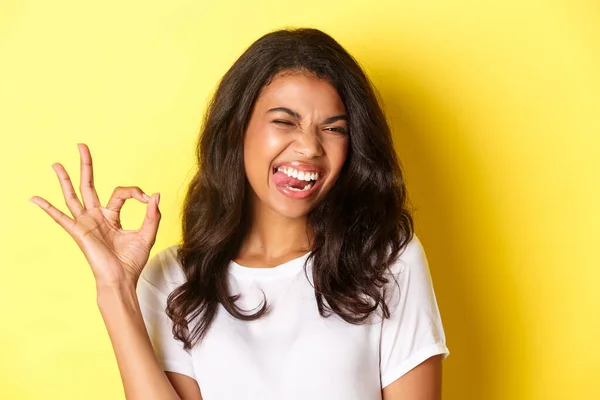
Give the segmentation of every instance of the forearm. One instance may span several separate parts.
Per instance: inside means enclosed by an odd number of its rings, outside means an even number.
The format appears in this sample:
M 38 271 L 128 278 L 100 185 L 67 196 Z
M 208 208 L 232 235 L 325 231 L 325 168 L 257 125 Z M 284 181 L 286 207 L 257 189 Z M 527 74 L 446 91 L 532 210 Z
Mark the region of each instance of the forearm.
M 126 399 L 131 400 L 143 400 L 164 399 L 181 400 L 161 368 L 151 343 L 142 316 L 135 289 L 135 285 L 131 284 L 118 288 L 98 288 L 97 297 L 98 306 L 106 326 L 115 354 L 124 388 Z

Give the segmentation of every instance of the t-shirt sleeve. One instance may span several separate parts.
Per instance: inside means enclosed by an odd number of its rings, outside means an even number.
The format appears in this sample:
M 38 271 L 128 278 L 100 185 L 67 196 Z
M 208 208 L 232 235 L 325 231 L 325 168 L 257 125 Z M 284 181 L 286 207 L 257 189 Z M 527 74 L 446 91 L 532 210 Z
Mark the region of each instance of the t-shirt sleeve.
M 170 371 L 180 373 L 195 379 L 194 369 L 191 352 L 183 348 L 183 343 L 175 339 L 172 331 L 173 323 L 166 313 L 167 296 L 184 281 L 184 275 L 176 259 L 176 247 L 172 246 L 161 251 L 151 257 L 144 268 L 138 281 L 136 291 L 142 314 L 143 319 L 156 355 L 164 371 Z
M 450 353 L 446 345 L 445 336 L 432 282 L 427 259 L 423 247 L 416 235 L 412 239 L 393 265 L 390 270 L 397 280 L 398 286 L 392 278 L 387 289 L 386 298 L 390 313 L 390 318 L 381 321 L 380 359 L 380 375 L 382 388 L 388 385 L 430 357 L 441 353 L 444 360 Z

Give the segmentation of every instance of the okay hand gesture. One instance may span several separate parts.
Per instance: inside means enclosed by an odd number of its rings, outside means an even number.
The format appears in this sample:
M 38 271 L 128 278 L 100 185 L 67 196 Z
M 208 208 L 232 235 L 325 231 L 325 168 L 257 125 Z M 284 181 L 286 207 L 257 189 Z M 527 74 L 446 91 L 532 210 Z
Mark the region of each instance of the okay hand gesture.
M 105 287 L 116 288 L 125 285 L 136 284 L 141 272 L 148 260 L 151 248 L 154 244 L 161 216 L 158 206 L 160 194 L 156 193 L 149 197 L 138 186 L 116 187 L 106 207 L 102 207 L 94 186 L 92 160 L 89 148 L 84 144 L 78 144 L 81 163 L 81 172 L 80 191 L 83 202 L 78 198 L 68 174 L 60 162 L 52 165 L 58 177 L 66 203 L 73 217 L 69 217 L 40 196 L 34 196 L 29 200 L 38 205 L 76 241 L 91 267 L 96 280 L 97 288 Z M 147 204 L 146 214 L 140 230 L 123 230 L 120 221 L 120 211 L 126 200 L 133 198 Z

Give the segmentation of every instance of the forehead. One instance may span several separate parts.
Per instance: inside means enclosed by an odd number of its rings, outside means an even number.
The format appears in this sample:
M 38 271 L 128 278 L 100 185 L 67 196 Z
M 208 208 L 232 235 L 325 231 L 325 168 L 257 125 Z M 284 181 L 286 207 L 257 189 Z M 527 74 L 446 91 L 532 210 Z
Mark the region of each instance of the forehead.
M 279 106 L 287 107 L 292 109 L 319 110 L 325 113 L 345 111 L 344 105 L 337 91 L 329 81 L 324 79 L 319 78 L 312 74 L 303 72 L 294 72 L 281 73 L 275 76 L 268 85 L 263 87 L 256 102 L 256 108 L 272 107 Z

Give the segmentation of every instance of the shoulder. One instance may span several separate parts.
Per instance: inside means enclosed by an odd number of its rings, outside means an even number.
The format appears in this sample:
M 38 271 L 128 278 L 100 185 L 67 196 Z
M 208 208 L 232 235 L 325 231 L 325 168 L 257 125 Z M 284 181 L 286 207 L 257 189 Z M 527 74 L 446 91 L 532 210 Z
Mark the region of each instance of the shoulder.
M 393 263 L 391 264 L 389 269 L 392 274 L 396 275 L 400 275 L 411 269 L 415 269 L 419 270 L 428 269 L 428 265 L 424 247 L 415 232 L 412 237 L 406 245 L 400 252 Z
M 433 284 L 424 247 L 415 233 L 411 239 L 388 268 L 387 274 L 388 282 L 384 289 L 386 293 L 385 297 L 391 307 L 400 303 L 409 303 L 415 305 L 429 303 L 433 298 Z
M 150 284 L 163 293 L 168 294 L 187 280 L 182 267 L 176 255 L 181 244 L 174 245 L 160 249 L 150 256 L 148 261 L 141 274 L 140 279 Z

